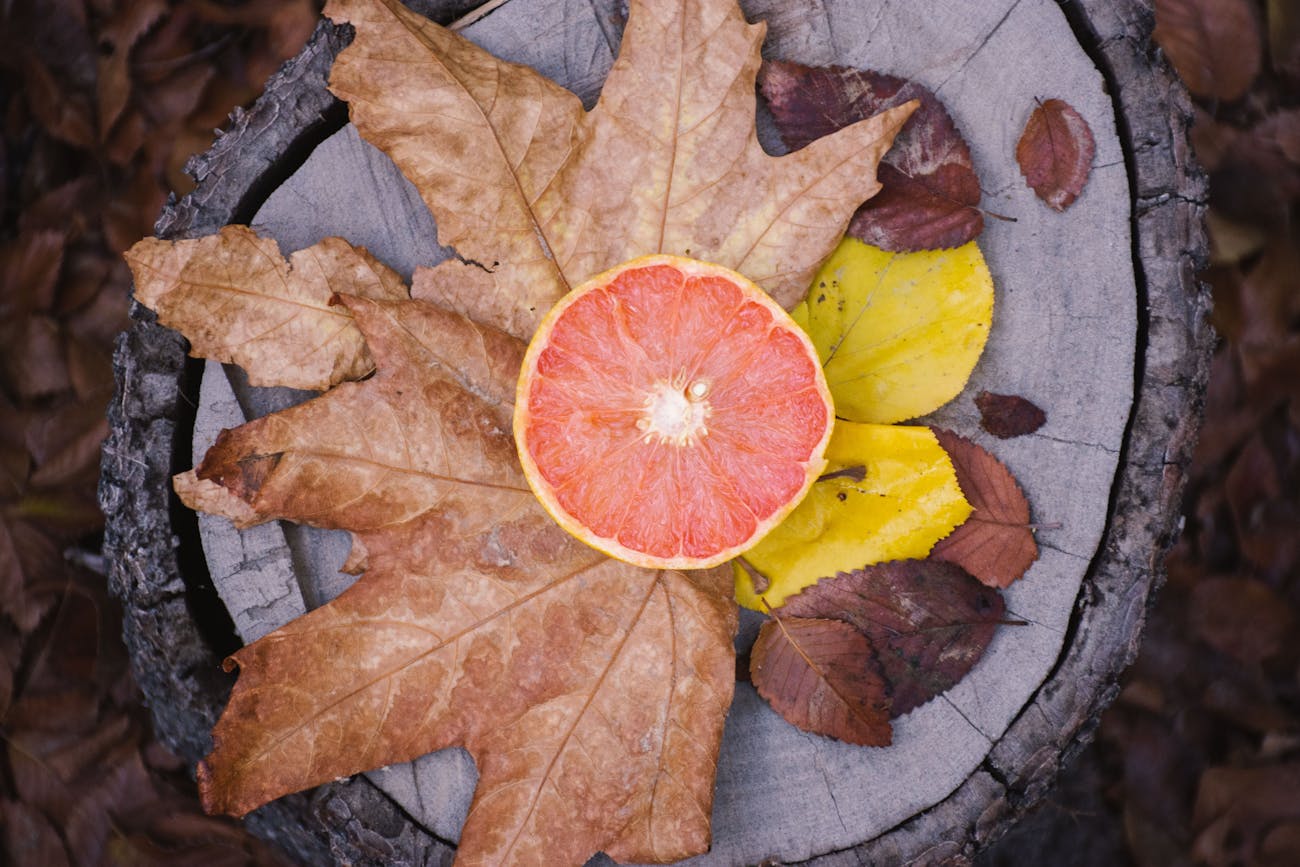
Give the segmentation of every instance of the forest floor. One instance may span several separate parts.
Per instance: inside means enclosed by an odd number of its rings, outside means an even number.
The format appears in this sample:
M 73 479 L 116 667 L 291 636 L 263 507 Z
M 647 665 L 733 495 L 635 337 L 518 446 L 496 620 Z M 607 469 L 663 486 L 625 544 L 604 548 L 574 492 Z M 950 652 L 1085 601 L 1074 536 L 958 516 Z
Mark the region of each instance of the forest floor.
M 13 0 L 0 5 L 0 862 L 17 864 L 280 864 L 281 857 L 233 822 L 203 815 L 187 768 L 154 738 L 122 644 L 120 611 L 108 593 L 98 549 L 102 526 L 96 491 L 115 336 L 126 324 L 130 279 L 120 253 L 151 230 L 169 191 L 182 195 L 194 185 L 183 169 L 188 155 L 206 149 L 233 107 L 252 103 L 268 76 L 306 41 L 320 12 L 317 0 Z M 1210 178 L 1211 283 L 1218 335 L 1205 420 L 1184 505 L 1185 533 L 1167 559 L 1169 578 L 1148 618 L 1142 652 L 1091 745 L 1036 811 L 981 858 L 982 865 L 1300 865 L 1300 268 L 1300 3 L 1289 0 L 1157 0 L 1157 40 L 1197 100 L 1196 151 Z

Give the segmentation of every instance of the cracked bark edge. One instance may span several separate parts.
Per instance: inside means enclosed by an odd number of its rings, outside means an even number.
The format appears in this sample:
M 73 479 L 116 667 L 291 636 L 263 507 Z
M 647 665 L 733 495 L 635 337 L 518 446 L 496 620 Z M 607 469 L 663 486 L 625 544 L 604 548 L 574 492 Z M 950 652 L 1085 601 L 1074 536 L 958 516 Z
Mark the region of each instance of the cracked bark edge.
M 1187 92 L 1152 44 L 1153 12 L 1143 0 L 1058 0 L 1081 45 L 1103 74 L 1114 103 L 1133 196 L 1133 253 L 1139 292 L 1139 337 L 1134 400 L 1101 546 L 1090 567 L 1073 612 L 1066 642 L 1053 670 L 980 765 L 947 799 L 871 840 L 800 863 L 820 867 L 869 864 L 966 865 L 1044 798 L 1062 770 L 1091 742 L 1101 716 L 1120 691 L 1119 677 L 1137 655 L 1148 609 L 1164 579 L 1164 557 L 1178 535 L 1181 500 L 1201 419 L 1213 342 L 1209 290 L 1196 276 L 1208 263 L 1203 223 L 1208 181 L 1192 155 L 1189 134 L 1193 111 Z
M 171 494 L 170 476 L 187 465 L 190 439 L 183 404 L 192 404 L 197 392 L 194 363 L 186 358 L 187 343 L 174 332 L 157 324 L 155 314 L 132 302 L 130 329 L 117 338 L 113 361 L 116 389 L 108 411 L 110 431 L 103 450 L 99 498 L 106 520 L 104 546 L 110 590 L 123 602 L 124 640 L 159 739 L 192 764 L 212 747 L 209 734 L 234 680 L 220 671 L 220 655 L 206 639 L 195 610 L 203 581 L 181 571 L 180 536 L 198 540 L 193 520 Z M 270 78 L 265 91 L 250 110 L 236 109 L 209 151 L 188 161 L 186 168 L 198 185 L 183 199 L 170 198 L 154 228 L 160 237 L 176 239 L 209 235 L 228 223 L 247 221 L 264 199 L 317 144 L 346 121 L 346 110 L 324 87 L 334 58 L 351 40 L 351 28 L 320 21 L 307 46 Z M 422 832 L 399 807 L 361 776 L 279 800 L 249 815 L 247 827 L 304 863 L 338 862 L 359 865 L 449 864 L 454 850 Z M 445 17 L 460 8 L 454 1 L 424 0 L 423 7 Z

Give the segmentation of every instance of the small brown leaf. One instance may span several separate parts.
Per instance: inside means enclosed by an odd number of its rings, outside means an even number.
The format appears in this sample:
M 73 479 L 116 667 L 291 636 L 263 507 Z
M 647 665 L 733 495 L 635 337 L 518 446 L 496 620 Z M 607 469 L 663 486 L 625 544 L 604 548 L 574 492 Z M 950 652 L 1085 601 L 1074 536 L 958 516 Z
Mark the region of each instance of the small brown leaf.
M 6 859 L 5 863 L 39 865 L 46 867 L 59 867 L 70 864 L 67 852 L 56 830 L 40 812 L 24 802 L 4 800 L 0 802 L 0 826 Z
M 907 713 L 958 683 L 982 656 L 1006 607 L 998 591 L 984 586 L 954 564 L 931 560 L 907 560 L 881 564 L 827 578 L 791 598 L 779 610 L 783 617 L 832 618 L 844 621 L 859 629 L 878 651 L 878 659 L 892 696 L 891 714 L 895 717 Z
M 112 17 L 100 30 L 97 84 L 97 97 L 100 139 L 104 140 L 126 106 L 131 90 L 131 83 L 128 64 L 131 50 L 139 39 L 167 10 L 166 0 L 137 0 L 137 2 L 121 4 Z
M 982 390 L 975 398 L 975 402 L 981 414 L 981 427 L 991 435 L 1004 439 L 1026 435 L 1038 430 L 1046 421 L 1046 416 L 1043 410 L 1026 398 L 1016 395 L 997 394 Z
M 1168 57 L 1190 91 L 1198 96 L 1227 101 L 1236 100 L 1245 94 L 1261 68 L 1261 32 L 1253 4 L 1247 0 L 1155 0 L 1155 26 L 1153 37 Z
M 1095 142 L 1087 122 L 1071 105 L 1059 99 L 1050 99 L 1040 103 L 1031 115 L 1017 146 L 1016 159 L 1027 182 L 1041 200 L 1057 211 L 1063 211 L 1075 201 L 1088 180 L 1095 151 Z
M 1039 555 L 1031 527 L 1029 505 L 1017 481 L 998 459 L 978 445 L 950 431 L 932 428 L 953 462 L 961 489 L 974 510 L 970 517 L 950 535 L 936 544 L 930 554 L 932 558 L 957 564 L 982 582 L 990 586 L 1005 588 L 1021 577 Z
M 1189 614 L 1189 625 L 1194 633 L 1213 647 L 1246 663 L 1255 664 L 1263 662 L 1282 651 L 1295 634 L 1295 617 L 1287 601 L 1262 581 L 1247 578 L 1209 577 L 1198 581 L 1193 589 Z
M 899 134 L 877 170 L 882 190 L 857 210 L 847 234 L 883 249 L 896 252 L 957 247 L 974 239 L 982 232 L 984 221 L 979 206 L 981 191 L 968 147 L 942 103 L 931 91 L 914 82 L 877 72 L 836 66 L 815 68 L 787 61 L 767 61 L 760 71 L 760 91 L 767 100 L 778 130 L 788 148 L 799 149 L 821 136 L 915 98 L 921 105 Z
M 885 684 L 876 669 L 871 646 L 865 636 L 850 624 L 839 620 L 792 617 L 776 617 L 764 623 L 751 652 L 750 675 L 759 694 L 785 719 L 802 730 L 865 746 L 886 746 L 892 738 Z

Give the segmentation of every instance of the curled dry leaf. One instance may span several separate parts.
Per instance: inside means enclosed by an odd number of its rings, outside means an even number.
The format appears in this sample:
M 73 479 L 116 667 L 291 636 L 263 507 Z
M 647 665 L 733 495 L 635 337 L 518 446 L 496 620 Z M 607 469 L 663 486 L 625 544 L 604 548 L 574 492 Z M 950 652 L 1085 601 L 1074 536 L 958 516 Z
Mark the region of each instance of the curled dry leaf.
M 161 322 L 182 332 L 190 341 L 193 355 L 241 365 L 254 386 L 277 385 L 316 390 L 368 374 L 375 366 L 346 308 L 328 303 L 335 292 L 394 301 L 409 297 L 401 277 L 368 253 L 338 238 L 328 238 L 284 260 L 274 239 L 261 238 L 245 226 L 227 226 L 217 235 L 173 243 L 148 238 L 137 243 L 125 254 L 135 280 L 135 298 L 158 313 Z
M 790 599 L 778 610 L 782 617 L 833 618 L 847 622 L 865 634 L 874 648 L 892 697 L 891 713 L 896 717 L 911 711 L 959 682 L 981 657 L 1006 609 L 1000 593 L 979 583 L 956 565 L 933 560 L 908 560 L 885 563 L 823 579 Z
M 735 609 L 725 571 L 682 573 L 642 569 L 607 558 L 575 541 L 546 515 L 526 487 L 508 431 L 514 382 L 523 344 L 425 303 L 345 299 L 379 367 L 373 379 L 339 386 L 315 400 L 225 433 L 192 477 L 219 485 L 258 521 L 279 518 L 351 530 L 366 549 L 366 574 L 341 597 L 237 652 L 227 664 L 242 670 L 198 777 L 206 808 L 240 815 L 280 795 L 459 743 L 473 755 L 479 771 L 478 787 L 460 840 L 460 863 L 582 863 L 599 850 L 623 861 L 672 861 L 707 849 L 714 765 L 734 682 Z M 481 330 L 479 362 L 452 367 L 444 363 L 445 346 L 466 328 Z
M 1038 550 L 1031 526 L 1028 502 L 1013 475 L 997 458 L 973 442 L 950 431 L 932 428 L 953 463 L 961 489 L 973 508 L 970 517 L 950 535 L 938 542 L 929 555 L 933 558 L 957 564 L 986 585 L 1005 588 L 1023 575 L 1038 557 Z
M 981 414 L 980 427 L 992 435 L 1004 439 L 1027 435 L 1036 431 L 1046 423 L 1046 413 L 1034 403 L 1021 396 L 997 394 L 983 390 L 975 398 L 975 403 Z
M 764 623 L 751 652 L 750 675 L 756 690 L 785 719 L 802 730 L 865 746 L 886 746 L 893 739 L 885 684 L 877 670 L 871 645 L 861 632 L 842 620 L 778 616 Z
M 357 36 L 334 64 L 329 87 L 349 104 L 350 118 L 364 138 L 387 153 L 416 187 L 438 223 L 439 240 L 476 265 L 452 259 L 431 270 L 426 279 L 439 284 L 460 313 L 526 339 L 555 302 L 581 280 L 637 256 L 665 252 L 710 261 L 741 272 L 789 307 L 802 297 L 816 268 L 839 239 L 856 207 L 879 190 L 875 167 L 916 104 L 904 104 L 781 158 L 765 154 L 755 134 L 755 80 L 765 25 L 749 25 L 733 0 L 695 0 L 670 4 L 633 0 L 622 44 L 593 111 L 585 112 L 577 96 L 526 68 L 504 62 L 390 0 L 330 0 L 325 15 L 356 26 Z
M 983 231 L 984 219 L 979 206 L 981 190 L 968 147 L 942 103 L 932 92 L 918 83 L 877 72 L 836 66 L 815 68 L 787 61 L 769 61 L 759 71 L 760 91 L 766 98 L 783 141 L 791 149 L 803 148 L 819 137 L 913 99 L 919 100 L 919 108 L 901 131 L 877 170 L 882 190 L 856 211 L 847 234 L 874 246 L 894 252 L 957 247 L 974 240 Z
M 1030 116 L 1016 149 L 1016 159 L 1028 184 L 1042 201 L 1057 211 L 1063 211 L 1075 201 L 1088 180 L 1095 151 L 1095 141 L 1087 122 L 1072 106 L 1060 99 L 1050 99 L 1039 103 Z
M 1152 36 L 1168 57 L 1190 91 L 1199 96 L 1228 101 L 1242 97 L 1260 71 L 1262 58 L 1262 36 L 1255 6 L 1250 0 L 1155 0 L 1155 28 Z

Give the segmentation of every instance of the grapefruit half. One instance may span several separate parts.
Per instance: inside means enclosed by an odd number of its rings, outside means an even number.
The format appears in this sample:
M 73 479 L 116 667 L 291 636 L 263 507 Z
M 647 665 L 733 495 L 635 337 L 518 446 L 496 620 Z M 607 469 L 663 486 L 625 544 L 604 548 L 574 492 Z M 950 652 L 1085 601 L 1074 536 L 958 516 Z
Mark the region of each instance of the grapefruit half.
M 634 259 L 585 281 L 560 300 L 542 322 L 525 355 L 516 395 L 514 433 L 526 478 L 545 509 L 572 535 L 613 557 L 651 568 L 705 568 L 724 562 L 755 544 L 798 504 L 825 466 L 824 454 L 833 423 L 833 407 L 815 347 L 799 326 L 759 287 L 728 268 L 670 254 Z

